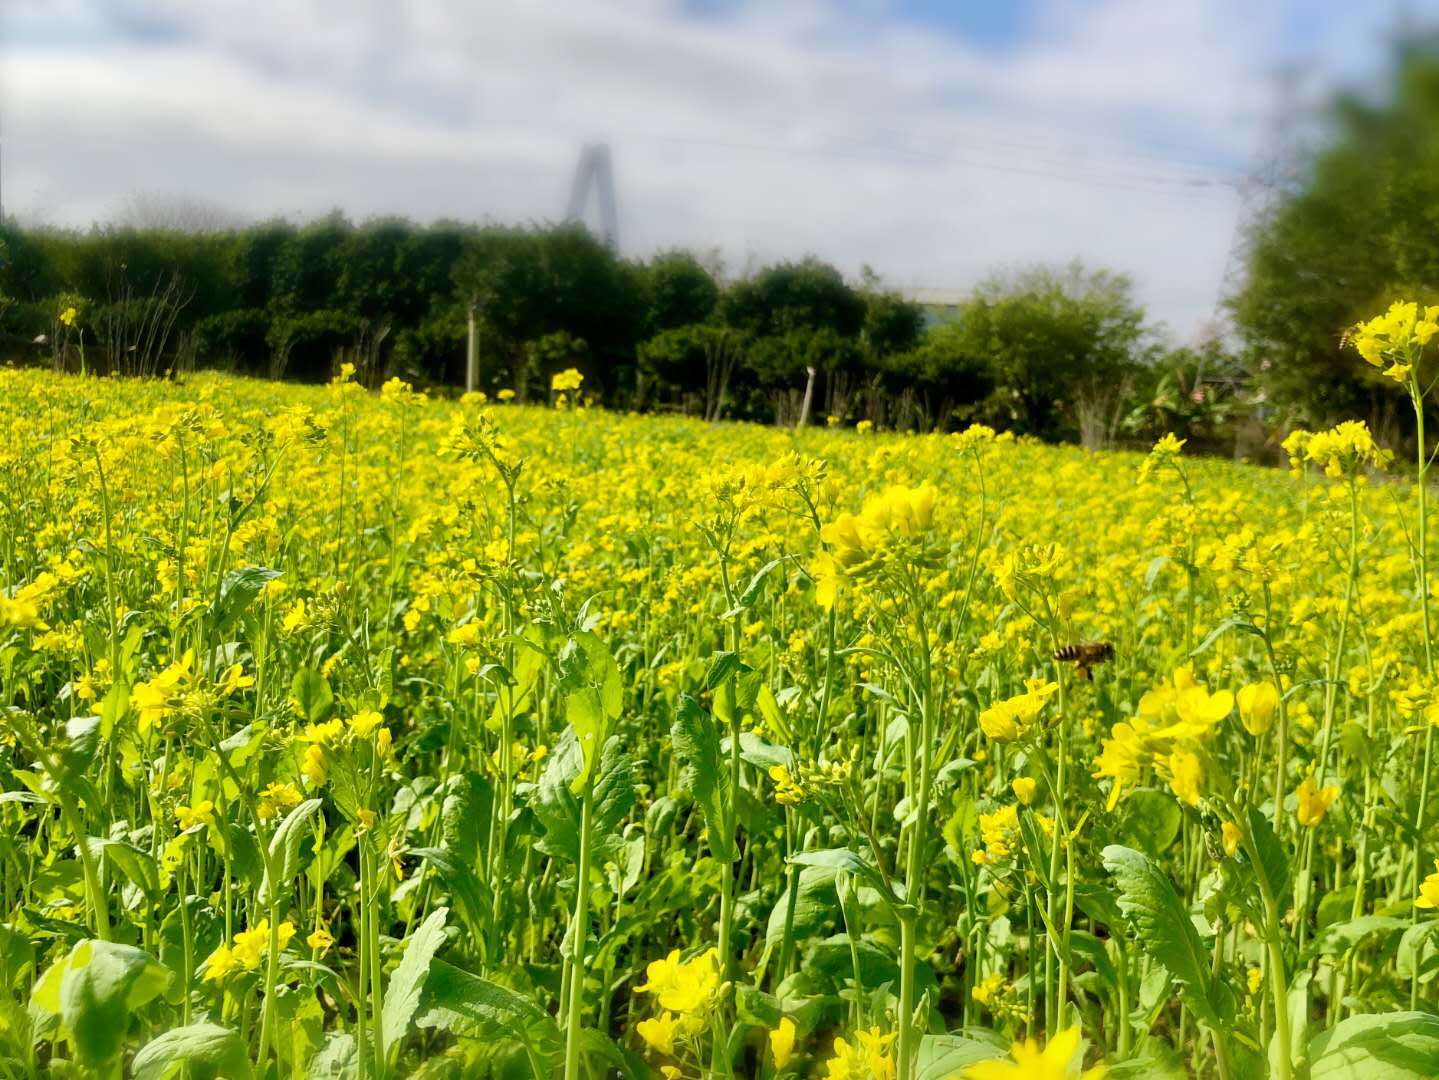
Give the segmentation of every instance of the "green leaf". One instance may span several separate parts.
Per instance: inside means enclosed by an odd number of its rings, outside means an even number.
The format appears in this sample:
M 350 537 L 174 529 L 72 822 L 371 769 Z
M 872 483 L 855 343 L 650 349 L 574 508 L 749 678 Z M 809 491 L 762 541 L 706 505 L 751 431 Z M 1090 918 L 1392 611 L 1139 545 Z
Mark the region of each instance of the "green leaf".
M 719 862 L 732 863 L 738 860 L 734 809 L 730 802 L 730 790 L 717 727 L 712 717 L 688 694 L 682 694 L 671 732 L 674 755 L 683 765 L 678 785 L 695 799 L 705 820 L 711 852 Z
M 422 987 L 427 976 L 435 953 L 445 942 L 444 928 L 448 910 L 441 906 L 433 912 L 408 940 L 403 957 L 385 991 L 382 1019 L 384 1042 L 393 1060 L 396 1047 L 403 1038 L 420 1001 Z
M 28 937 L 6 924 L 0 924 L 0 991 L 9 991 L 14 990 L 21 978 L 35 963 L 34 947 Z
M 916 1080 L 948 1080 L 960 1074 L 965 1067 L 983 1061 L 1008 1057 L 1008 1044 L 995 1033 L 978 1029 L 966 1034 L 923 1035 L 920 1040 L 915 1065 Z
M 766 771 L 775 766 L 783 766 L 790 769 L 794 769 L 794 755 L 787 747 L 776 745 L 767 741 L 753 731 L 742 731 L 740 735 L 740 756 L 745 763 Z M 728 754 L 730 741 L 727 736 L 720 743 L 721 755 Z
M 549 758 L 536 789 L 531 806 L 546 831 L 535 846 L 543 853 L 573 862 L 578 862 L 581 812 L 580 800 L 575 793 L 574 779 L 581 771 L 581 751 L 574 733 L 567 730 Z M 633 806 L 636 797 L 630 760 L 620 749 L 618 740 L 612 739 L 606 743 L 601 755 L 593 795 L 590 837 L 596 865 L 602 865 L 622 842 L 617 829 Z
M 1429 920 L 1413 924 L 1402 937 L 1395 956 L 1396 974 L 1402 979 L 1413 979 L 1417 968 L 1421 983 L 1430 982 L 1439 966 L 1439 955 L 1432 949 L 1426 952 L 1425 948 L 1439 930 L 1439 921 Z
M 159 903 L 163 898 L 160 886 L 159 868 L 150 854 L 130 844 L 118 841 L 105 841 L 104 846 L 105 858 L 121 871 L 143 894 L 150 903 Z
M 315 798 L 302 802 L 290 811 L 270 840 L 269 847 L 270 864 L 276 867 L 282 887 L 287 890 L 300 871 L 300 845 L 307 834 L 303 827 L 322 806 L 322 800 Z M 271 885 L 268 872 L 260 890 L 259 901 L 263 907 L 271 903 L 270 892 Z
M 1310 1080 L 1430 1080 L 1439 1075 L 1439 1017 L 1420 1011 L 1353 1015 L 1309 1042 Z
M 348 1032 L 332 1032 L 326 1035 L 323 1045 L 310 1060 L 307 1072 L 308 1080 L 350 1080 L 358 1075 L 359 1052 L 354 1036 Z
M 247 567 L 230 571 L 223 580 L 218 598 L 210 613 L 210 623 L 213 631 L 222 634 L 238 620 L 264 586 L 270 581 L 280 576 L 280 571 L 259 567 Z
M 163 992 L 171 981 L 171 973 L 141 949 L 111 942 L 88 940 L 76 944 L 68 955 L 43 976 L 31 999 L 45 1011 L 58 1012 L 81 1061 L 91 1064 L 106 1063 L 121 1052 L 133 1012 Z
M 1126 928 L 1123 923 L 1123 916 L 1111 890 L 1100 885 L 1080 882 L 1075 884 L 1074 892 L 1076 904 L 1083 913 L 1114 931 L 1123 932 Z
M 1117 881 L 1119 907 L 1131 921 L 1137 939 L 1149 955 L 1163 965 L 1180 989 L 1181 1000 L 1200 1021 L 1217 1029 L 1231 1021 L 1234 1010 L 1232 997 L 1223 986 L 1212 982 L 1209 973 L 1209 957 L 1188 912 L 1168 878 L 1149 858 L 1137 851 L 1117 845 L 1110 845 L 1102 851 L 1103 863 Z
M 462 865 L 474 866 L 487 846 L 493 798 L 493 784 L 479 773 L 466 772 L 450 777 L 445 784 L 441 815 L 441 833 L 440 846 Z
M 1410 920 L 1386 916 L 1367 915 L 1329 925 L 1321 931 L 1305 951 L 1305 957 L 1310 958 L 1318 956 L 1341 956 L 1370 936 L 1378 933 L 1388 937 L 1411 926 Z
M 1263 632 L 1249 619 L 1231 616 L 1223 620 L 1211 630 L 1195 649 L 1188 656 L 1196 657 L 1207 651 L 1220 636 L 1231 630 L 1263 637 Z
M 422 994 L 420 1011 L 416 1022 L 420 1027 L 453 1030 L 457 1027 L 475 1027 L 482 1033 L 501 1034 L 540 1049 L 557 1047 L 561 1041 L 560 1032 L 553 1018 L 535 1002 L 512 990 L 453 966 L 441 960 L 433 960 Z
M 601 749 L 606 743 L 611 725 L 621 712 L 623 687 L 619 670 L 609 650 L 597 636 L 589 631 L 577 631 L 568 641 L 561 655 L 562 684 L 566 692 L 566 719 L 576 736 L 583 755 L 583 766 L 572 782 L 572 790 L 578 794 L 591 779 Z
M 1173 797 L 1167 793 L 1145 788 L 1135 791 L 1123 801 L 1123 818 L 1119 832 L 1126 845 L 1132 847 L 1155 859 L 1161 857 L 1178 835 L 1182 821 L 1182 811 Z
M 1049 856 L 1050 842 L 1045 836 L 1032 811 L 1024 811 L 1018 815 L 1019 832 L 1032 871 L 1046 890 L 1054 890 L 1056 886 L 1050 881 L 1049 870 Z
M 788 561 L 792 556 L 781 556 L 765 564 L 754 574 L 738 599 L 736 606 L 723 614 L 720 618 L 727 619 L 733 618 L 752 606 L 758 598 L 765 581 L 774 570 Z
M 537 628 L 531 625 L 525 636 L 512 639 L 517 645 L 513 672 L 505 672 L 505 677 L 496 684 L 496 700 L 487 724 L 492 731 L 501 731 L 505 720 L 516 718 L 529 707 L 540 673 L 544 668 L 545 655 Z
M 1289 862 L 1283 846 L 1275 833 L 1269 817 L 1251 806 L 1248 810 L 1248 819 L 1255 846 L 1259 857 L 1259 865 L 1256 869 L 1265 877 L 1271 897 L 1282 898 L 1287 892 L 1289 876 Z
M 714 654 L 710 667 L 706 675 L 704 686 L 706 691 L 712 692 L 728 679 L 752 669 L 741 660 L 738 654 L 732 651 L 722 651 Z
M 646 1080 L 653 1075 L 641 1056 L 618 1045 L 607 1033 L 591 1028 L 582 1028 L 579 1035 L 582 1058 L 593 1065 L 603 1065 L 603 1071 L 596 1069 L 594 1075 L 613 1076 L 625 1080 Z
M 198 1023 L 168 1031 L 151 1040 L 136 1055 L 132 1063 L 133 1080 L 168 1080 L 183 1070 L 190 1080 L 247 1080 L 252 1074 L 245 1044 L 236 1031 L 210 1023 Z
M 333 694 L 327 681 L 322 674 L 313 668 L 305 667 L 297 672 L 291 684 L 291 703 L 297 714 L 301 719 L 311 723 L 319 723 L 328 712 L 333 702 Z
M 470 865 L 460 862 L 444 848 L 416 848 L 409 851 L 411 855 L 428 863 L 442 880 L 452 902 L 456 904 L 468 931 L 477 940 L 486 937 L 492 918 L 492 894 L 485 881 L 478 876 Z
M 835 884 L 836 869 L 824 866 L 808 866 L 799 871 L 791 933 L 791 941 L 801 941 L 820 932 L 838 912 Z M 778 947 L 784 936 L 790 890 L 787 878 L 769 917 L 765 939 L 766 948 Z
M 886 885 L 877 868 L 850 848 L 832 848 L 797 853 L 789 858 L 790 863 L 811 867 L 824 867 L 832 872 L 842 870 L 852 875 L 867 885 L 879 891 L 882 897 L 892 903 L 901 903 L 901 898 Z

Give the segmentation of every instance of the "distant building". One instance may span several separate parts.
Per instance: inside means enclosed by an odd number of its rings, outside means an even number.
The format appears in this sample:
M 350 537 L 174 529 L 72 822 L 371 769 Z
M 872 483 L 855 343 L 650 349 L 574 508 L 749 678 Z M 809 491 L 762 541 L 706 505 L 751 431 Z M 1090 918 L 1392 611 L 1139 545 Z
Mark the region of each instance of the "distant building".
M 924 309 L 927 325 L 951 321 L 958 317 L 960 307 L 970 295 L 967 290 L 944 288 L 923 288 L 917 287 L 898 290 L 904 299 L 918 305 Z

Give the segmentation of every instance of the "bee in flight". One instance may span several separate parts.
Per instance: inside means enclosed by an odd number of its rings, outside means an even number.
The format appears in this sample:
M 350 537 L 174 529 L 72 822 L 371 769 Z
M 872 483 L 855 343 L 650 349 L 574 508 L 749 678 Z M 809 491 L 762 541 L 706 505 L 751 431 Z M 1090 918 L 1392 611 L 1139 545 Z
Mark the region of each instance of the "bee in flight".
M 1112 660 L 1114 653 L 1114 646 L 1109 642 L 1088 641 L 1063 646 L 1053 654 L 1053 660 L 1074 663 L 1076 674 L 1081 679 L 1088 680 L 1092 678 L 1090 670 L 1093 666 Z

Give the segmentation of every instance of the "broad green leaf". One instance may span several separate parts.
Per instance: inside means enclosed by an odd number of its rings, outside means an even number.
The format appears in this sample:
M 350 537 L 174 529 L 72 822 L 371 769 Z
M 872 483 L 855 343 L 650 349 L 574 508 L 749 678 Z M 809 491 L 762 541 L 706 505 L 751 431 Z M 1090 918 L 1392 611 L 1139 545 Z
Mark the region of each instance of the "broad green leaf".
M 168 1080 L 183 1071 L 190 1080 L 247 1080 L 252 1074 L 245 1044 L 236 1031 L 210 1023 L 198 1023 L 165 1032 L 150 1041 L 136 1055 L 131 1065 L 133 1080 Z
M 706 674 L 704 686 L 706 691 L 712 692 L 727 680 L 752 669 L 740 659 L 738 654 L 732 651 L 722 651 L 714 654 L 711 664 Z
M 0 991 L 14 990 L 22 977 L 35 965 L 34 947 L 28 937 L 8 924 L 0 924 Z
M 116 1056 L 122 1048 L 133 1012 L 163 992 L 171 980 L 171 973 L 146 952 L 131 946 L 96 940 L 87 940 L 77 944 L 63 961 L 58 990 L 58 1009 L 62 1023 L 69 1033 L 79 1059 L 90 1064 L 107 1062 Z
M 393 1058 L 397 1045 L 403 1038 L 420 1001 L 421 991 L 435 953 L 445 942 L 444 928 L 448 910 L 441 906 L 434 911 L 407 941 L 403 958 L 385 990 L 382 1019 L 382 1026 L 385 1044 Z
M 839 912 L 835 887 L 836 868 L 824 866 L 807 866 L 799 871 L 791 930 L 791 941 L 801 941 L 820 932 Z M 771 910 L 766 931 L 765 942 L 766 948 L 777 948 L 783 939 L 790 895 L 788 879 L 780 891 L 777 901 Z
M 1116 932 L 1123 933 L 1126 928 L 1123 923 L 1123 917 L 1113 893 L 1110 889 L 1101 885 L 1077 882 L 1074 889 L 1076 904 L 1080 911 Z
M 539 1049 L 556 1048 L 561 1042 L 560 1031 L 553 1018 L 538 1004 L 517 992 L 453 966 L 441 960 L 432 960 L 430 977 L 425 983 L 416 1022 L 420 1027 L 450 1030 L 474 1028 L 481 1034 L 500 1034 Z
M 566 720 L 574 732 L 583 755 L 583 766 L 572 782 L 573 791 L 578 794 L 590 780 L 596 765 L 600 750 L 607 742 L 610 726 L 621 712 L 623 689 L 619 669 L 605 644 L 591 631 L 578 631 L 570 638 L 561 654 L 562 684 L 566 692 Z
M 742 731 L 740 737 L 740 757 L 745 763 L 766 771 L 775 766 L 782 766 L 790 769 L 794 769 L 794 753 L 786 747 L 770 743 L 754 732 L 750 731 Z M 721 756 L 727 755 L 730 747 L 730 740 L 727 735 L 720 743 Z
M 520 644 L 516 651 L 513 672 L 502 672 L 504 678 L 497 680 L 495 704 L 488 721 L 489 729 L 500 732 L 506 719 L 513 720 L 530 707 L 534 690 L 544 666 L 545 655 L 537 629 L 532 626 L 524 638 L 514 638 Z
M 578 862 L 581 806 L 573 781 L 581 769 L 581 751 L 574 733 L 567 731 L 549 758 L 536 789 L 531 806 L 546 831 L 536 845 L 541 852 L 573 862 Z M 617 829 L 633 806 L 636 797 L 630 759 L 621 752 L 618 739 L 610 739 L 601 753 L 593 794 L 590 837 L 596 866 L 602 866 L 623 841 Z
M 307 1073 L 308 1080 L 350 1080 L 358 1076 L 359 1054 L 354 1036 L 348 1032 L 332 1032 L 326 1035 L 323 1045 L 309 1062 Z
M 1153 1045 L 1145 1053 L 1137 1054 L 1125 1061 L 1117 1062 L 1108 1068 L 1104 1075 L 1111 1080 L 1118 1078 L 1122 1080 L 1190 1080 L 1190 1073 L 1180 1056 L 1169 1046 Z
M 1178 985 L 1182 1001 L 1201 1022 L 1216 1028 L 1231 1022 L 1233 1015 L 1233 1001 L 1222 986 L 1211 981 L 1209 970 L 1210 958 L 1188 913 L 1167 876 L 1143 853 L 1112 844 L 1103 850 L 1103 863 L 1116 880 L 1119 907 L 1133 924 L 1136 938 L 1146 952 L 1165 967 Z
M 884 879 L 874 865 L 849 848 L 833 848 L 797 853 L 789 858 L 788 862 L 809 867 L 823 867 L 832 871 L 843 870 L 879 892 L 883 898 L 892 903 L 902 902 L 902 897 L 886 886 Z M 903 888 L 898 883 L 895 888 Z
M 813 944 L 804 952 L 806 969 L 816 971 L 829 976 L 837 985 L 852 984 L 854 979 L 854 960 L 857 955 L 859 979 L 865 989 L 872 990 L 886 984 L 897 988 L 900 974 L 898 960 L 893 950 L 862 939 L 854 943 L 853 951 L 848 933 L 839 933 Z M 916 980 L 927 985 L 937 993 L 937 988 L 932 971 L 927 964 L 921 962 L 916 964 Z M 918 992 L 923 994 L 924 986 L 920 986 Z
M 1387 937 L 1409 928 L 1411 924 L 1409 920 L 1386 916 L 1367 915 L 1332 924 L 1323 929 L 1305 951 L 1306 957 L 1342 955 L 1367 938 L 1377 934 Z
M 641 1056 L 620 1046 L 607 1033 L 587 1027 L 581 1030 L 579 1036 L 582 1058 L 596 1066 L 603 1066 L 603 1071 L 595 1069 L 595 1075 L 614 1077 L 618 1080 L 648 1080 L 653 1074 Z
M 1118 836 L 1131 846 L 1154 859 L 1160 858 L 1177 837 L 1182 823 L 1182 811 L 1173 797 L 1165 792 L 1144 788 L 1133 792 L 1122 802 L 1123 814 Z
M 1329 1030 L 1317 1035 L 1309 1042 L 1310 1080 L 1432 1080 L 1439 1075 L 1439 1016 L 1418 1012 L 1395 1012 L 1379 1014 L 1362 1014 L 1350 1017 Z
M 479 773 L 466 772 L 450 777 L 445 783 L 441 814 L 441 833 L 440 846 L 459 862 L 468 866 L 477 865 L 478 860 L 488 841 L 493 797 L 493 784 Z
M 915 1063 L 915 1080 L 949 1080 L 961 1074 L 965 1067 L 978 1062 L 1008 1057 L 1008 1043 L 995 1033 L 983 1030 L 976 1030 L 966 1034 L 921 1035 Z
M 311 817 L 320 811 L 322 800 L 315 798 L 300 803 L 289 812 L 271 839 L 269 845 L 269 861 L 277 870 L 282 887 L 287 890 L 300 871 L 300 852 L 301 844 L 309 833 L 305 827 Z M 267 875 L 260 891 L 260 903 L 266 907 L 270 902 L 270 883 Z
M 738 859 L 734 808 L 731 804 L 727 765 L 722 757 L 719 734 L 713 718 L 688 694 L 682 694 L 671 732 L 671 739 L 676 758 L 683 765 L 678 786 L 690 794 L 699 806 L 705 821 L 710 849 L 717 861 L 731 863 Z
M 312 668 L 306 667 L 300 669 L 295 675 L 291 683 L 290 700 L 295 712 L 302 720 L 316 724 L 324 718 L 333 703 L 333 693 L 325 677 L 318 671 Z
M 270 581 L 280 576 L 280 571 L 259 567 L 247 567 L 230 571 L 223 580 L 217 602 L 211 609 L 209 621 L 213 632 L 223 634 L 239 619 L 263 587 Z
M 487 934 L 492 918 L 492 893 L 485 881 L 478 876 L 469 864 L 463 863 L 444 848 L 416 848 L 410 850 L 410 855 L 423 860 L 431 866 L 444 884 L 451 900 L 455 903 L 469 933 L 476 939 L 481 939 Z
M 1439 954 L 1433 946 L 1433 939 L 1439 931 L 1439 921 L 1428 920 L 1414 924 L 1402 936 L 1395 956 L 1396 974 L 1402 979 L 1413 979 L 1417 967 L 1421 984 L 1429 982 L 1439 970 Z
M 143 894 L 150 903 L 159 903 L 162 898 L 159 869 L 151 855 L 130 844 L 118 841 L 108 841 L 104 843 L 104 857 L 122 872 Z

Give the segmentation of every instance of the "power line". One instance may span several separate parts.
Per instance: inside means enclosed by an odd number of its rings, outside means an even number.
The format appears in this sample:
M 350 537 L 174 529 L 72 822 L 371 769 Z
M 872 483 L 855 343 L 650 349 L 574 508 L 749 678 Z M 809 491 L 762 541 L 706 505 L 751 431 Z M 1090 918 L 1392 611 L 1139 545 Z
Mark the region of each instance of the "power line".
M 1103 187 L 1163 194 L 1206 194 L 1218 189 L 1233 189 L 1244 182 L 1240 176 L 1200 177 L 1179 177 L 1150 174 L 1088 171 L 1057 161 L 1050 168 L 900 148 L 858 143 L 885 154 L 901 156 L 945 166 L 956 166 L 1032 176 Z M 654 135 L 647 138 L 660 142 L 810 158 L 873 161 L 876 155 L 851 152 L 830 148 L 807 148 L 694 137 Z
M 1256 232 L 1272 216 L 1281 196 L 1296 180 L 1301 149 L 1298 140 L 1301 112 L 1299 101 L 1300 71 L 1288 67 L 1276 75 L 1276 95 L 1269 122 L 1256 151 L 1254 168 L 1238 188 L 1239 200 L 1230 244 L 1215 299 L 1214 318 L 1222 320 L 1225 303 L 1239 294 L 1245 286 Z

